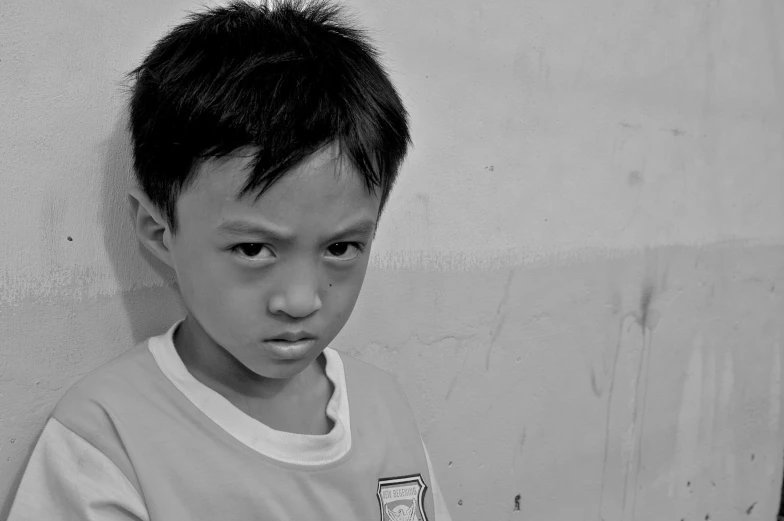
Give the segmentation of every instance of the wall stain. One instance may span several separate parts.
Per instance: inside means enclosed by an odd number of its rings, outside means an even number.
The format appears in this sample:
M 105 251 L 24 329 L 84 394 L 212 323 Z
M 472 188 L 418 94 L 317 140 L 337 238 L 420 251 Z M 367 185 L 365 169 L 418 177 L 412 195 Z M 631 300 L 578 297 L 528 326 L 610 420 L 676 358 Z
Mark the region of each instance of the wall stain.
M 460 370 L 453 376 L 451 380 L 444 400 L 448 401 L 449 400 L 458 380 L 462 374 L 466 364 L 467 358 L 468 360 L 468 355 L 465 355 Z
M 645 429 L 645 418 L 650 360 L 653 331 L 660 318 L 660 313 L 652 307 L 655 297 L 666 288 L 667 268 L 659 276 L 658 263 L 655 258 L 648 266 L 646 276 L 643 281 L 638 302 L 638 309 L 623 314 L 618 325 L 618 334 L 610 377 L 605 420 L 605 439 L 599 508 L 600 516 L 604 514 L 604 501 L 607 496 L 607 484 L 606 480 L 609 464 L 609 441 L 613 399 L 618 361 L 621 349 L 622 333 L 628 318 L 632 318 L 640 329 L 642 337 L 642 345 L 636 375 L 634 400 L 631 422 L 634 441 L 632 452 L 637 457 L 631 457 L 627 460 L 621 502 L 623 519 L 636 519 L 637 482 L 642 468 L 642 442 Z M 595 394 L 601 393 L 595 377 L 592 373 L 592 387 Z
M 758 502 L 753 502 L 746 510 L 746 516 L 751 515 L 752 512 L 757 503 Z
M 457 382 L 462 375 L 468 359 L 468 352 L 464 356 L 460 369 L 455 373 L 450 382 L 445 398 L 448 402 Z M 430 346 L 440 341 L 448 339 L 452 339 L 458 342 L 459 346 L 455 350 L 455 356 L 462 346 L 462 341 L 471 339 L 475 337 L 477 333 L 471 333 L 471 334 L 463 336 L 448 335 L 429 342 Z
M 642 189 L 641 189 L 645 179 L 644 174 L 647 161 L 644 160 L 642 165 L 639 169 L 631 170 L 627 176 L 627 183 L 630 188 L 637 188 L 635 199 L 633 203 L 633 207 L 624 225 L 619 229 L 617 233 L 621 233 L 625 231 L 637 217 L 641 207 L 640 202 L 642 194 Z
M 595 369 L 591 367 L 590 379 L 591 387 L 592 391 L 596 398 L 601 398 L 602 389 L 599 387 L 596 376 Z
M 632 412 L 632 425 L 637 426 L 637 435 L 635 439 L 635 447 L 636 459 L 634 471 L 627 474 L 627 479 L 624 485 L 623 504 L 626 505 L 627 487 L 631 488 L 631 518 L 635 519 L 636 515 L 637 483 L 642 466 L 643 449 L 642 450 L 645 427 L 645 415 L 647 408 L 647 396 L 653 331 L 660 317 L 657 311 L 650 309 L 657 290 L 650 276 L 643 284 L 639 304 L 639 310 L 636 314 L 635 319 L 641 331 L 643 344 L 637 371 L 637 378 L 634 404 Z M 663 278 L 666 279 L 666 270 Z M 666 282 L 660 285 L 666 286 Z
M 640 299 L 640 309 L 638 317 L 638 323 L 643 330 L 648 327 L 648 321 L 650 310 L 650 306 L 653 296 L 654 289 L 652 284 L 649 280 L 643 287 Z
M 486 356 L 485 370 L 489 370 L 493 346 L 500 334 L 506 321 L 507 315 L 506 305 L 507 305 L 510 293 L 511 285 L 513 281 L 516 269 L 511 269 L 507 277 L 504 287 L 504 292 L 502 297 L 496 310 L 496 317 L 498 321 L 492 332 Z
M 527 429 L 524 427 L 519 439 L 519 450 L 514 452 L 513 457 L 511 468 L 512 473 L 514 476 L 515 472 L 518 467 L 518 459 L 522 456 L 524 449 L 526 441 L 527 435 Z
M 611 410 L 615 386 L 617 368 L 619 359 L 622 335 L 623 327 L 629 315 L 627 314 L 620 317 L 618 328 L 617 338 L 612 365 L 609 381 L 609 386 L 607 400 L 607 408 L 605 418 L 605 439 L 601 480 L 601 487 L 599 507 L 599 512 L 602 513 L 604 509 L 604 504 L 606 485 L 606 476 L 608 468 L 609 456 L 610 430 Z
M 517 494 L 514 498 L 514 506 L 513 511 L 519 511 L 521 510 L 520 505 L 521 498 L 521 494 Z
M 605 361 L 603 356 L 602 373 L 604 382 L 600 385 L 599 379 L 597 377 L 595 368 L 592 366 L 590 375 L 591 385 L 594 395 L 599 399 L 604 391 L 604 387 L 607 383 L 607 374 L 610 373 L 613 367 L 612 362 Z M 621 296 L 617 291 L 613 291 L 610 301 L 607 306 L 612 310 L 612 316 L 618 316 L 622 307 L 621 300 Z M 614 357 L 614 361 L 617 360 L 617 350 L 620 346 L 616 343 L 616 352 Z M 620 336 L 622 329 L 619 327 L 618 334 Z M 611 385 L 614 376 L 609 380 Z M 623 321 L 623 317 L 621 317 L 621 321 Z
M 644 180 L 644 174 L 639 170 L 633 170 L 629 172 L 627 178 L 627 182 L 629 186 L 637 186 L 643 184 Z

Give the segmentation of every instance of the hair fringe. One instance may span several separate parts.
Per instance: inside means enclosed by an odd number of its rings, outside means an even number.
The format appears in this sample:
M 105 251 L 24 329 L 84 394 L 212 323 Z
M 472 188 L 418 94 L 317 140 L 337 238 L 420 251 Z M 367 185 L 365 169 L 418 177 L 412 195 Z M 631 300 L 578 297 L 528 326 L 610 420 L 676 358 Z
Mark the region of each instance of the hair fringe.
M 368 189 L 380 195 L 382 210 L 411 142 L 408 114 L 366 32 L 359 27 L 342 6 L 323 0 L 270 0 L 262 4 L 236 0 L 227 5 L 189 14 L 184 21 L 159 40 L 139 66 L 128 73 L 131 95 L 129 107 L 135 174 L 143 190 L 176 230 L 176 202 L 180 193 L 192 182 L 197 164 L 210 157 L 224 157 L 246 146 L 255 150 L 251 173 L 239 196 L 255 193 L 257 197 L 305 158 L 330 143 L 336 143 L 340 152 L 361 175 Z

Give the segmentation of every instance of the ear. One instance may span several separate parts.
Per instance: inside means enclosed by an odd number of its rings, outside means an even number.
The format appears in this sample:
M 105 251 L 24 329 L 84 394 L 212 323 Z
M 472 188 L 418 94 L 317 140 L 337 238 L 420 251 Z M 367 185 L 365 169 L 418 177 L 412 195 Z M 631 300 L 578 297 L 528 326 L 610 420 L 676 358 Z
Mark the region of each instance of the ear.
M 136 233 L 140 241 L 152 254 L 170 267 L 174 268 L 170 250 L 172 241 L 172 235 L 167 221 L 140 188 L 134 187 L 129 192 L 129 201 L 134 220 Z

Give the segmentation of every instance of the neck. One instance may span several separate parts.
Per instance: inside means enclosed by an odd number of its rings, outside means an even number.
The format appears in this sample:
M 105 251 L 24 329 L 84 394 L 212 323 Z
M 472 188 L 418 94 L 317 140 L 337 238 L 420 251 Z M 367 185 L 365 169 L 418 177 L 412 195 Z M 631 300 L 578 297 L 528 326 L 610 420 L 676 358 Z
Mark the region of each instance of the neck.
M 177 329 L 174 336 L 174 344 L 179 356 L 190 373 L 199 381 L 222 395 L 236 395 L 246 398 L 271 399 L 299 393 L 311 382 L 324 372 L 323 354 L 321 355 L 304 370 L 289 378 L 270 378 L 262 376 L 248 369 L 228 352 L 209 338 L 198 323 L 189 315 Z M 205 342 L 211 342 L 214 346 L 205 346 Z

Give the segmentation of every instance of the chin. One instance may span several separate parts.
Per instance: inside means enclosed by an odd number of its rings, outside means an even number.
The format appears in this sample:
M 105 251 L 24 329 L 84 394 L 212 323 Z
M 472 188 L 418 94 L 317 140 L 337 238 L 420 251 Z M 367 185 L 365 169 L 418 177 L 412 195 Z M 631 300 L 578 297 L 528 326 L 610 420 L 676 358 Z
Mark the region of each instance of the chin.
M 251 364 L 243 364 L 248 369 L 257 375 L 265 378 L 278 379 L 287 379 L 295 376 L 304 370 L 312 363 L 313 359 L 309 357 L 307 358 L 288 360 L 266 360 Z

